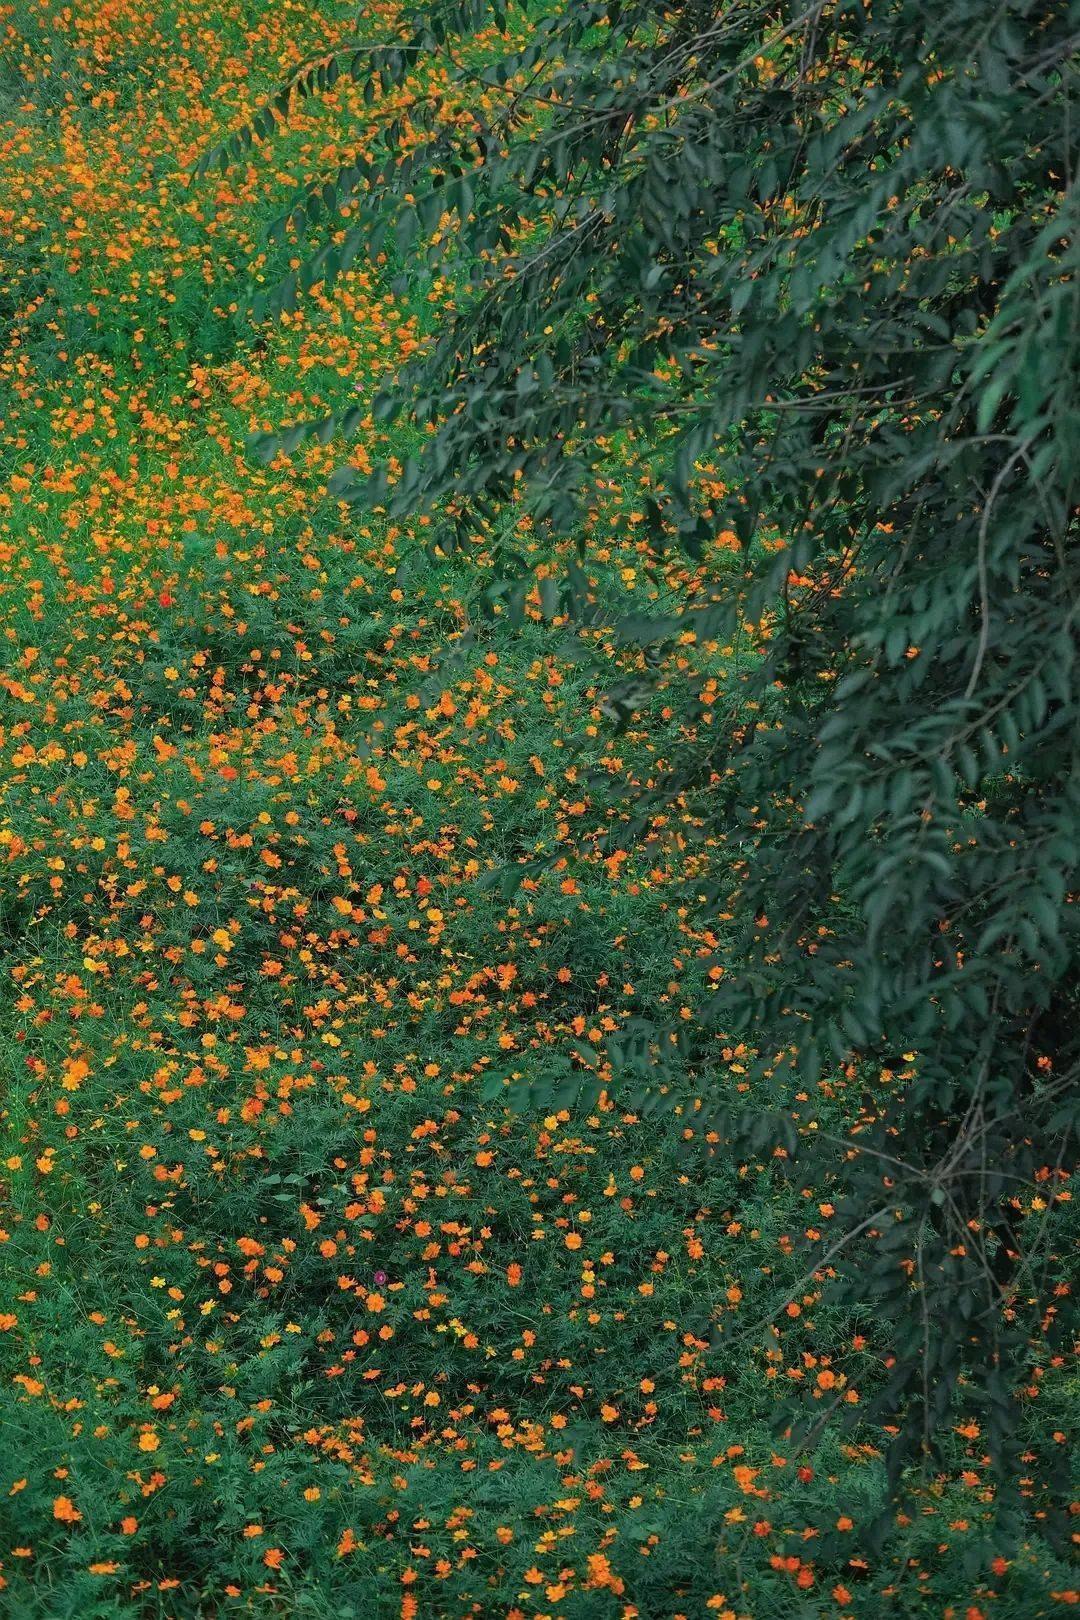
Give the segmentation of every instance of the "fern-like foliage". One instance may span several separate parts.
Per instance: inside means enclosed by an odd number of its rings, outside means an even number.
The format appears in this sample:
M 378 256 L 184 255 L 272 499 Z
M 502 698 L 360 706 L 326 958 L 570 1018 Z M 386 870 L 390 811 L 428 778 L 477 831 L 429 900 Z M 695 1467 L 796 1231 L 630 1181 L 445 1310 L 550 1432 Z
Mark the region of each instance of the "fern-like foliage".
M 831 1185 L 843 1237 L 813 1268 L 863 1304 L 886 1368 L 869 1414 L 896 1423 L 891 1477 L 934 1448 L 959 1388 L 983 1409 L 990 1448 L 1006 1458 L 1034 1337 L 1067 1323 L 1053 1214 L 1039 1217 L 1074 1158 L 1079 1055 L 1080 713 L 1076 675 L 1080 580 L 1075 511 L 1080 454 L 1077 192 L 1069 109 L 1080 17 L 1066 0 L 978 1 L 594 0 L 521 14 L 474 1 L 403 9 L 400 36 L 347 59 L 374 99 L 431 59 L 450 84 L 482 83 L 484 114 L 451 121 L 439 95 L 414 98 L 407 130 L 390 125 L 372 155 L 297 200 L 282 231 L 358 198 L 346 229 L 261 301 L 262 312 L 289 307 L 298 290 L 388 246 L 408 275 L 448 267 L 459 289 L 454 315 L 376 407 L 411 428 L 422 450 L 361 482 L 346 468 L 339 491 L 397 516 L 428 513 L 444 552 L 476 532 L 496 536 L 513 506 L 554 542 L 579 534 L 613 435 L 628 435 L 647 474 L 647 517 L 654 541 L 704 556 L 719 529 L 736 535 L 741 555 L 674 615 L 621 623 L 624 645 L 663 648 L 690 631 L 706 649 L 768 624 L 729 711 L 672 755 L 666 775 L 631 789 L 610 840 L 651 838 L 673 805 L 715 857 L 685 883 L 688 912 L 717 930 L 720 977 L 707 1013 L 679 1029 L 646 1022 L 625 1033 L 615 1058 L 623 1096 L 710 1152 L 738 1131 L 800 1163 L 807 1185 Z M 681 1109 L 678 1073 L 707 1064 L 716 1027 L 752 1043 L 777 1105 L 773 1117 Z M 821 1083 L 866 1088 L 844 1138 L 817 1129 Z M 582 570 L 546 587 L 550 612 L 587 613 L 589 584 Z M 725 493 L 702 494 L 703 464 L 719 466 Z M 525 562 L 502 548 L 510 600 Z M 308 69 L 308 91 L 336 70 Z

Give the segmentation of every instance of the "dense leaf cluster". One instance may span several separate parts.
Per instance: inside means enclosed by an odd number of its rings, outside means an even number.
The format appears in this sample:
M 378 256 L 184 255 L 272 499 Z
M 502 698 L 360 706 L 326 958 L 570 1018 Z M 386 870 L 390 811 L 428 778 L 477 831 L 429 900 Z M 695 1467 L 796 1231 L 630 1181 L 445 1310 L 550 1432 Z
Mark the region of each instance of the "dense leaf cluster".
M 828 1156 L 848 1237 L 845 1286 L 886 1326 L 892 1357 L 873 1410 L 895 1416 L 894 1477 L 945 1423 L 960 1379 L 1002 1455 L 1020 1410 L 1014 1394 L 1036 1330 L 1065 1324 L 1064 1280 L 1044 1263 L 1054 1241 L 1036 1214 L 1071 1161 L 1080 1042 L 1076 889 L 1080 838 L 1080 715 L 1076 681 L 1080 572 L 1074 509 L 1080 448 L 1077 196 L 1068 110 L 1080 16 L 1065 0 L 817 1 L 589 0 L 524 18 L 476 1 L 408 8 L 401 39 L 349 56 L 348 71 L 387 89 L 433 53 L 449 76 L 480 76 L 487 113 L 449 125 L 419 96 L 410 127 L 296 206 L 294 225 L 355 197 L 348 229 L 263 302 L 273 310 L 363 251 L 387 247 L 405 264 L 451 267 L 461 288 L 456 314 L 381 405 L 422 432 L 422 452 L 344 494 L 401 513 L 433 513 L 443 548 L 502 533 L 522 505 L 553 542 L 579 533 L 614 434 L 629 435 L 648 470 L 647 512 L 655 541 L 706 559 L 718 529 L 739 537 L 739 567 L 715 572 L 680 615 L 624 624 L 624 641 L 661 648 L 692 630 L 700 646 L 733 641 L 748 622 L 770 628 L 737 707 L 627 804 L 631 837 L 675 799 L 732 857 L 687 890 L 687 905 L 737 919 L 710 1017 L 755 1044 L 773 1071 L 787 1152 Z M 702 1037 L 642 1026 L 623 1045 L 632 1087 L 656 1088 L 673 1051 L 693 1063 Z M 867 1084 L 847 1142 L 825 1143 L 812 1130 L 814 1086 L 836 1072 Z M 478 67 L 467 41 L 492 24 L 507 31 Z M 703 465 L 718 467 L 725 494 L 702 495 Z M 547 606 L 580 609 L 580 579 Z

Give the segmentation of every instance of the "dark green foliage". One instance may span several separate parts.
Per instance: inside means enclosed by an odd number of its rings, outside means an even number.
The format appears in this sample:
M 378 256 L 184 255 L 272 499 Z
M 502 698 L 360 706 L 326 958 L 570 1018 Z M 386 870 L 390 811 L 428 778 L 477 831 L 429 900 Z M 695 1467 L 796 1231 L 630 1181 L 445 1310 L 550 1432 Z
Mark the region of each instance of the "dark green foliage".
M 617 432 L 649 471 L 648 512 L 655 540 L 701 555 L 718 529 L 734 530 L 743 554 L 675 619 L 625 622 L 621 641 L 645 646 L 693 629 L 700 644 L 728 642 L 765 619 L 770 631 L 725 720 L 673 752 L 670 774 L 628 795 L 624 838 L 649 837 L 658 810 L 676 803 L 715 848 L 711 869 L 684 897 L 694 913 L 736 918 L 708 1026 L 629 1031 L 621 1052 L 627 1096 L 655 1098 L 663 1066 L 706 1066 L 715 1027 L 755 1044 L 782 1113 L 761 1138 L 782 1142 L 810 1186 L 829 1187 L 847 1239 L 830 1251 L 842 1289 L 866 1308 L 870 1341 L 889 1359 L 868 1411 L 900 1425 L 890 1460 L 893 1482 L 947 1425 L 961 1379 L 1000 1461 L 1021 1411 L 1014 1392 L 1032 1355 L 1066 1325 L 1049 1225 L 1032 1193 L 1053 1205 L 1057 1169 L 1072 1167 L 1080 1029 L 1076 890 L 1080 836 L 1080 720 L 1076 676 L 1080 570 L 1074 509 L 1080 456 L 1077 196 L 1070 115 L 1080 8 L 1044 0 L 893 0 L 825 5 L 590 0 L 535 17 L 480 66 L 461 67 L 460 41 L 502 19 L 498 7 L 475 3 L 415 8 L 399 48 L 349 58 L 349 70 L 384 85 L 401 79 L 424 51 L 489 86 L 487 121 L 475 127 L 441 121 L 439 101 L 418 101 L 407 156 L 392 131 L 371 170 L 331 181 L 319 206 L 360 185 L 365 201 L 345 240 L 299 274 L 308 283 L 387 243 L 405 260 L 449 211 L 459 310 L 378 409 L 431 431 L 396 480 L 385 470 L 347 494 L 400 514 L 433 513 L 444 550 L 477 533 L 500 534 L 509 503 L 524 504 L 551 545 L 576 534 Z M 867 1090 L 845 1143 L 813 1131 L 816 1086 L 837 1073 Z M 706 519 L 699 470 L 716 465 L 729 503 Z M 558 603 L 572 610 L 585 594 L 570 583 Z M 307 224 L 316 199 L 306 198 L 291 217 Z

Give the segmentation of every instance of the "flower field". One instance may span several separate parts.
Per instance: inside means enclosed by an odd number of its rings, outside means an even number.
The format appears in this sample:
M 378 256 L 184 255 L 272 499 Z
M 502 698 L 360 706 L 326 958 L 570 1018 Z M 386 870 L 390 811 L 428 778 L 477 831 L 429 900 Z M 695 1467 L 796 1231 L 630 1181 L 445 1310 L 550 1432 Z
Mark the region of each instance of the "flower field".
M 769 624 L 747 625 L 739 646 L 678 649 L 645 708 L 618 730 L 604 707 L 604 675 L 623 655 L 599 627 L 581 657 L 534 599 L 521 626 L 473 617 L 468 598 L 491 557 L 430 557 L 422 529 L 344 505 L 326 487 L 346 454 L 362 470 L 399 447 L 368 409 L 376 390 L 436 328 L 453 286 L 404 291 L 384 250 L 260 324 L 247 311 L 250 281 L 288 266 L 264 233 L 300 181 L 346 159 L 346 132 L 408 116 L 409 97 L 440 90 L 422 70 L 393 106 L 354 106 L 344 84 L 296 110 L 281 138 L 201 180 L 192 167 L 299 64 L 353 24 L 342 8 L 282 0 L 18 0 L 0 7 L 0 596 L 0 961 L 4 1124 L 0 1326 L 0 1614 L 39 1620 L 248 1615 L 370 1620 L 503 1615 L 508 1620 L 867 1620 L 871 1616 L 1035 1620 L 1069 1613 L 1076 1578 L 1039 1529 L 1045 1461 L 1063 1446 L 1068 1381 L 1051 1359 L 1027 1392 L 1031 1446 L 1021 1531 L 1000 1547 L 979 1418 L 957 1428 L 952 1470 L 922 1482 L 897 1512 L 885 1509 L 884 1434 L 869 1424 L 802 1449 L 785 1436 L 780 1404 L 797 1385 L 810 1405 L 855 1407 L 883 1373 L 861 1317 L 818 1302 L 832 1263 L 829 1192 L 786 1177 L 771 1145 L 740 1158 L 714 1148 L 693 1118 L 704 1089 L 767 1105 L 741 1046 L 706 1028 L 678 1127 L 660 1129 L 622 1096 L 605 1044 L 643 1009 L 695 1024 L 720 948 L 672 897 L 676 879 L 735 855 L 668 826 L 624 849 L 600 844 L 607 778 L 649 774 L 680 727 L 709 725 L 712 698 L 737 682 Z M 588 554 L 627 597 L 686 599 L 735 542 L 722 532 L 702 565 L 654 555 L 632 454 L 613 442 L 610 482 L 597 489 Z M 248 436 L 353 406 L 356 434 L 256 460 Z M 865 1107 L 861 1085 L 840 1071 L 797 1100 L 828 1126 Z M 681 719 L 674 693 L 690 666 L 706 679 L 704 713 Z M 536 859 L 512 893 L 496 880 L 503 865 Z

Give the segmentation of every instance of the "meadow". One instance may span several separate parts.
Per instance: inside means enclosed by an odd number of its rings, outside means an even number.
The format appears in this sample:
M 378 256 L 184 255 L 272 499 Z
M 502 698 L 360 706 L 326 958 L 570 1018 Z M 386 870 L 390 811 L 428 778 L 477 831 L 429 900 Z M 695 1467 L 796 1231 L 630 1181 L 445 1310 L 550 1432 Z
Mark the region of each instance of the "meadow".
M 780 1413 L 793 1384 L 822 1407 L 855 1406 L 883 1372 L 864 1335 L 873 1314 L 818 1303 L 831 1266 L 829 1189 L 804 1185 L 769 1143 L 736 1158 L 693 1127 L 706 1094 L 769 1105 L 742 1045 L 703 1027 L 678 1121 L 662 1129 L 628 1104 L 606 1058 L 606 1042 L 642 1010 L 695 1023 L 722 948 L 673 898 L 679 878 L 721 852 L 667 827 L 623 850 L 598 841 L 618 799 L 604 778 L 647 777 L 740 679 L 768 625 L 748 624 L 732 646 L 678 649 L 628 726 L 615 726 L 604 693 L 626 658 L 600 622 L 580 646 L 530 597 L 520 626 L 469 608 L 491 556 L 432 557 L 422 529 L 343 505 L 326 485 L 346 454 L 360 470 L 403 449 L 369 409 L 378 386 L 437 329 L 453 285 L 401 290 L 389 247 L 301 297 L 278 320 L 252 321 L 246 289 L 289 259 L 263 235 L 298 183 L 337 162 L 364 112 L 343 82 L 229 171 L 192 179 L 198 157 L 352 19 L 304 0 L 23 0 L 0 7 L 0 623 L 0 1006 L 4 1117 L 0 1613 L 22 1620 L 240 1615 L 409 1620 L 470 1615 L 522 1620 L 1036 1619 L 1069 1613 L 1076 1579 L 1040 1530 L 1044 1454 L 1064 1445 L 1069 1383 L 1051 1359 L 1028 1394 L 1032 1462 L 1021 1537 L 996 1544 L 994 1487 L 978 1420 L 957 1426 L 951 1464 L 887 1508 L 881 1430 L 823 1426 L 811 1449 L 789 1443 Z M 704 561 L 655 556 L 633 457 L 616 441 L 590 520 L 588 555 L 625 598 L 685 600 L 738 546 L 723 532 Z M 352 405 L 356 434 L 256 460 L 248 436 Z M 820 1081 L 812 1111 L 838 1128 L 863 1105 L 863 1078 L 838 1070 Z M 690 664 L 706 679 L 706 712 L 688 720 L 674 695 Z M 510 892 L 497 874 L 525 857 L 537 868 Z

